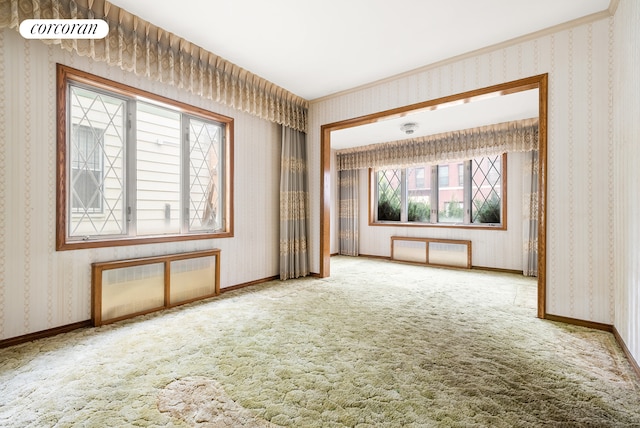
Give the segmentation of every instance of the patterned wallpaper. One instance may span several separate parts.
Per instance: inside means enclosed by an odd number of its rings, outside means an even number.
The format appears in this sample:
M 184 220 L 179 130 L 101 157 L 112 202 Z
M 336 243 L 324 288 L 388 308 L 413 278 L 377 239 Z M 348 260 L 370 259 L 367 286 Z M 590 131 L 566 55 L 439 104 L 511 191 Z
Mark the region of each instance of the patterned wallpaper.
M 201 98 L 195 95 L 69 53 L 56 46 L 23 39 L 15 30 L 0 30 L 0 211 L 0 340 L 90 319 L 90 263 L 95 262 L 217 248 L 221 249 L 221 286 L 226 287 L 277 275 L 279 271 L 278 250 L 280 126 Z M 231 117 L 235 118 L 235 238 L 56 252 L 55 247 L 55 148 L 56 144 L 55 105 L 55 66 L 57 62 Z
M 131 74 L 90 61 L 36 41 L 25 41 L 13 29 L 0 32 L 0 259 L 0 340 L 88 319 L 90 315 L 90 262 L 212 248 L 222 248 L 222 287 L 277 275 L 278 211 L 279 127 Z M 320 125 L 533 75 L 550 73 L 549 115 L 547 313 L 615 325 L 636 359 L 640 360 L 640 246 L 640 231 L 635 214 L 640 207 L 637 190 L 640 185 L 639 98 L 627 94 L 638 94 L 639 61 L 637 47 L 640 7 L 634 0 L 621 0 L 615 18 L 606 18 L 426 68 L 312 103 L 310 114 L 311 253 L 312 271 L 319 271 L 320 167 Z M 235 239 L 58 252 L 54 251 L 55 226 L 55 65 L 56 61 L 236 118 L 235 165 Z
M 427 236 L 432 238 L 455 239 L 470 239 L 472 243 L 472 262 L 473 266 L 523 271 L 523 258 L 521 253 L 513 249 L 522 247 L 523 199 L 522 194 L 524 161 L 525 157 L 523 153 L 510 153 L 507 160 L 507 182 L 508 194 L 507 201 L 508 229 L 499 231 L 447 228 L 422 228 L 418 229 L 386 226 L 368 226 L 368 203 L 367 199 L 369 178 L 367 170 L 360 170 L 360 195 L 365 195 L 360 204 L 360 254 L 390 257 L 390 236 Z M 332 254 L 337 253 L 339 249 L 337 241 L 338 229 L 334 226 L 338 223 L 332 218 L 331 228 L 332 234 Z M 334 205 L 338 203 L 336 199 L 337 192 L 331 195 Z M 491 251 L 484 251 L 485 248 L 491 248 Z
M 310 114 L 311 197 L 312 203 L 312 270 L 319 271 L 320 163 L 320 126 L 326 124 L 406 105 L 544 73 L 549 73 L 548 193 L 547 256 L 547 312 L 556 315 L 610 324 L 614 322 L 614 232 L 611 211 L 614 201 L 614 173 L 611 96 L 613 84 L 613 18 L 602 18 L 595 21 L 506 45 L 470 56 L 415 71 L 404 75 L 313 102 Z
M 640 33 L 640 4 L 636 1 L 621 1 L 615 17 L 615 70 L 613 100 L 612 105 L 614 112 L 614 174 L 616 182 L 613 215 L 610 223 L 614 224 L 614 233 L 616 242 L 615 256 L 612 261 L 616 269 L 614 278 L 615 290 L 615 320 L 614 325 L 637 362 L 640 362 L 640 224 L 638 220 L 640 209 L 640 198 L 638 190 L 640 186 L 640 105 L 640 51 L 639 47 Z

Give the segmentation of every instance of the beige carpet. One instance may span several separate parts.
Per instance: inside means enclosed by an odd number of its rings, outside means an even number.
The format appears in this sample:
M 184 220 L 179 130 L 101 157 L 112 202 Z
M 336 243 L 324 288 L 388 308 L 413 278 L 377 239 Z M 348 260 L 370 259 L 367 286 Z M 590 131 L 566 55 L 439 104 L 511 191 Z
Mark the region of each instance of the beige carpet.
M 536 281 L 515 275 L 427 268 L 365 259 L 332 258 L 332 278 L 274 282 L 228 293 L 209 301 L 96 329 L 86 329 L 0 351 L 0 427 L 84 426 L 317 427 L 538 427 L 543 426 L 640 427 L 640 385 L 611 334 L 535 319 Z

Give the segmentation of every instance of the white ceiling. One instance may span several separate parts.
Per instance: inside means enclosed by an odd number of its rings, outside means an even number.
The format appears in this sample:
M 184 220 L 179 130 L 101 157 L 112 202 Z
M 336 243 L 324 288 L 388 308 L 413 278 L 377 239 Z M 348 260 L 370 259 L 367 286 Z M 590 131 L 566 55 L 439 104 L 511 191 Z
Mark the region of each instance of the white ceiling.
M 424 110 L 397 117 L 381 120 L 370 124 L 332 131 L 331 136 L 331 147 L 336 150 L 377 143 L 394 141 L 423 136 L 516 120 L 538 117 L 538 90 L 534 89 L 501 96 L 496 96 L 458 105 L 448 106 L 434 110 Z M 418 123 L 418 128 L 409 136 L 400 129 L 402 125 L 409 122 Z
M 148 21 L 180 36 L 308 100 L 313 100 L 412 70 L 606 10 L 611 0 L 261 0 L 111 0 L 109 1 Z M 381 120 L 376 123 L 332 132 L 331 147 L 337 149 L 409 138 L 399 130 L 401 125 L 412 120 L 420 124 L 413 137 L 538 116 L 537 89 L 433 111 L 423 111 L 410 116 Z
M 608 9 L 610 0 L 284 0 L 131 0 L 109 0 L 114 4 L 190 41 L 306 99 L 311 100 L 388 77 Z

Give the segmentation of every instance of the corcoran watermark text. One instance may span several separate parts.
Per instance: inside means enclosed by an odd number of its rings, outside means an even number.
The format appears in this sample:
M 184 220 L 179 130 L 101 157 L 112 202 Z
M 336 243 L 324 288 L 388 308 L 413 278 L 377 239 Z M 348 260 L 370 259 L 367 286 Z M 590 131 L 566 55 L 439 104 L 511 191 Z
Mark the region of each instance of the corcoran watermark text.
M 31 39 L 100 39 L 106 37 L 109 31 L 109 27 L 106 21 L 99 19 L 27 19 L 22 22 L 19 29 L 20 33 L 24 38 Z

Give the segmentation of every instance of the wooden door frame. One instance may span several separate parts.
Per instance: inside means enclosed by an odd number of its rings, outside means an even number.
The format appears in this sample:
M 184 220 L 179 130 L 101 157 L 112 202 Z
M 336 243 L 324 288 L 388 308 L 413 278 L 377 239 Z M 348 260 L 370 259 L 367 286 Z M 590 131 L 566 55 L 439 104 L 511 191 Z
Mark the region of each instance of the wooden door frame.
M 544 319 L 546 315 L 546 217 L 547 195 L 547 172 L 548 74 L 543 74 L 427 101 L 367 115 L 321 126 L 321 205 L 320 232 L 320 277 L 330 277 L 330 250 L 331 180 L 331 132 L 342 129 L 374 123 L 380 120 L 403 115 L 410 111 L 431 109 L 462 100 L 469 101 L 491 95 L 506 95 L 537 88 L 539 92 L 539 151 L 538 174 L 538 267 L 537 316 Z

